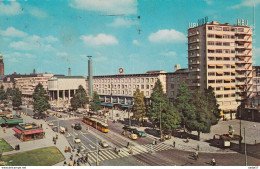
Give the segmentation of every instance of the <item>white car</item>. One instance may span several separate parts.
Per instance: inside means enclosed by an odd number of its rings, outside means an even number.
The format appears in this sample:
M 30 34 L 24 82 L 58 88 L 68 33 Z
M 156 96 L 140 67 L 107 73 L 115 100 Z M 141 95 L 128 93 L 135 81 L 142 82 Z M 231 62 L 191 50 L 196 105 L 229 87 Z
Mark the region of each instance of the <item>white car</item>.
M 108 144 L 104 141 L 100 141 L 99 144 L 101 146 L 104 148 L 108 147 Z
M 137 139 L 137 135 L 135 134 L 130 134 L 129 137 L 130 139 L 135 140 Z
M 79 138 L 75 138 L 74 141 L 76 143 L 81 143 L 81 140 Z
M 50 126 L 54 126 L 54 123 L 50 122 L 52 123 L 47 124 Z

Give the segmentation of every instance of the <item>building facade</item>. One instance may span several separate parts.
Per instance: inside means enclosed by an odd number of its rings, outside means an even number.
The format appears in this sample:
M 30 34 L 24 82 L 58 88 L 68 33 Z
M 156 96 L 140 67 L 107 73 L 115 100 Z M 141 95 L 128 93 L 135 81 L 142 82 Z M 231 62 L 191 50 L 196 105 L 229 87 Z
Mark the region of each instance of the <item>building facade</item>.
M 189 86 L 192 91 L 196 89 L 204 90 L 210 86 L 214 88 L 217 100 L 221 110 L 222 109 L 227 119 L 235 116 L 238 105 L 252 94 L 252 31 L 250 27 L 237 25 L 221 24 L 214 21 L 199 26 L 188 29 L 188 64 L 190 73 L 189 76 Z
M 48 89 L 48 80 L 54 75 L 52 74 L 37 74 L 32 77 L 28 77 L 14 78 L 15 83 L 15 87 L 19 89 L 22 93 L 23 97 L 32 98 L 32 96 L 34 92 L 35 87 L 40 83 L 42 84 L 44 89 L 47 91 Z
M 252 97 L 259 96 L 260 96 L 260 66 L 253 66 L 253 93 Z
M 97 76 L 93 76 L 93 91 L 95 91 L 99 94 L 101 101 L 102 102 L 116 104 L 128 105 L 132 105 L 133 103 L 133 99 L 134 93 L 136 89 L 140 89 L 140 91 L 144 93 L 145 98 L 149 99 L 150 98 L 152 93 L 152 89 L 154 88 L 155 83 L 159 78 L 162 83 L 163 89 L 165 93 L 166 91 L 166 74 L 168 74 L 164 71 L 149 71 L 144 74 L 121 74 L 113 75 Z M 87 88 L 88 90 L 88 86 L 87 84 Z
M 49 79 L 48 80 L 48 90 L 51 102 L 52 100 L 53 104 L 55 104 L 59 105 L 59 104 L 63 105 L 67 105 L 76 92 L 77 88 L 78 90 L 79 85 L 82 85 L 85 90 L 86 88 L 86 77 L 80 76 L 55 76 Z

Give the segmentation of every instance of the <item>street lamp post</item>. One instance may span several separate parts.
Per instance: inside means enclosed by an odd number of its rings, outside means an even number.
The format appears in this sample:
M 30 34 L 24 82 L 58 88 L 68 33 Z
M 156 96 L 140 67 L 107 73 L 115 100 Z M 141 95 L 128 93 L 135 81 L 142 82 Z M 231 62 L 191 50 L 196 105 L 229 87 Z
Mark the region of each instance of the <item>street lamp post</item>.
M 161 119 L 161 101 L 160 103 L 160 137 L 162 140 L 162 132 Z
M 240 132 L 239 145 L 239 151 L 241 151 L 241 144 L 242 138 L 241 125 L 241 120 L 242 114 L 241 116 L 242 112 L 242 103 L 240 106 Z
M 245 151 L 245 166 L 247 166 L 247 156 L 246 143 L 246 128 L 244 128 L 244 137 Z

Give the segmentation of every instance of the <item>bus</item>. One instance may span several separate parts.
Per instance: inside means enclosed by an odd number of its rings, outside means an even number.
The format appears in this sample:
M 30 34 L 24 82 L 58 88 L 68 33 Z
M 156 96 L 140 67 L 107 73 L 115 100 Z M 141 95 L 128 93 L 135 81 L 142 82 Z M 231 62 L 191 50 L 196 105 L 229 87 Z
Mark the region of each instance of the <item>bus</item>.
M 83 122 L 93 127 L 102 132 L 107 133 L 108 133 L 109 129 L 108 131 L 108 125 L 105 123 L 97 119 L 89 117 L 90 116 L 83 116 Z

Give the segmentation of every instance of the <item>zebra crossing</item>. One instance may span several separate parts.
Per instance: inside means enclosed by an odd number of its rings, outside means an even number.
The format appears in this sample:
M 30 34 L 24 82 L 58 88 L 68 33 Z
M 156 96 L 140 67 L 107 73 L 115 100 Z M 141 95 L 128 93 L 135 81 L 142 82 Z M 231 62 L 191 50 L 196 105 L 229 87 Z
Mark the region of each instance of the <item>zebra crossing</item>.
M 125 147 L 121 148 L 120 149 L 120 153 L 117 153 L 113 150 L 115 149 L 104 149 L 99 152 L 98 157 L 98 161 L 110 160 L 118 158 L 126 157 L 132 155 L 136 155 L 145 153 L 149 153 L 153 152 L 162 151 L 166 150 L 173 149 L 173 147 L 163 143 L 158 143 L 160 144 L 154 145 L 149 144 L 134 146 L 132 146 L 133 154 L 131 154 L 129 153 L 129 149 Z M 97 161 L 97 152 L 95 151 L 93 151 L 88 153 L 89 157 L 88 159 L 90 163 L 92 163 Z

